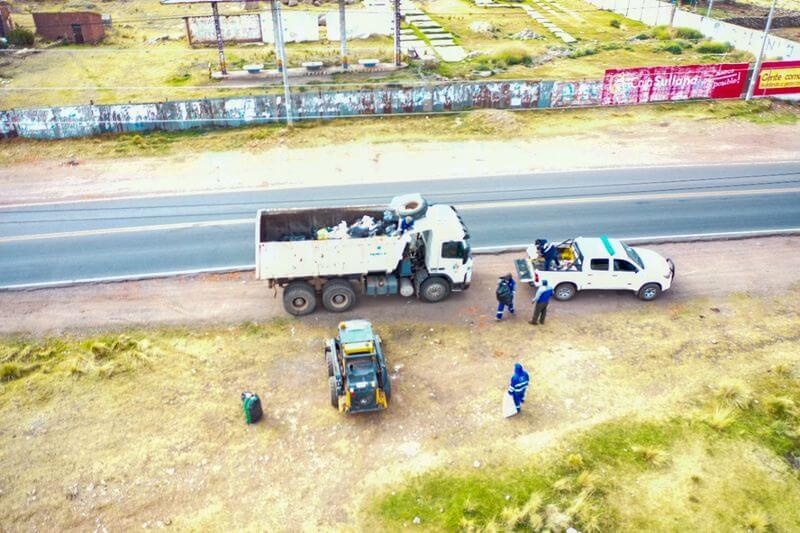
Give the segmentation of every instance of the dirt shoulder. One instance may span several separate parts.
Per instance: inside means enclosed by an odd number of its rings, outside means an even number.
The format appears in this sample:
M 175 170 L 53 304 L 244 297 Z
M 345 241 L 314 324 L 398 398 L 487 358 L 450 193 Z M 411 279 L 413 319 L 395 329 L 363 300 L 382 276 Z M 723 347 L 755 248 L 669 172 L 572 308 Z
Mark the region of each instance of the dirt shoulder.
M 243 136 L 243 148 L 229 149 L 238 143 L 233 135 L 223 151 L 204 150 L 167 156 L 103 159 L 95 155 L 83 156 L 78 144 L 74 153 L 67 142 L 64 156 L 0 167 L 1 204 L 227 190 L 262 189 L 423 180 L 615 167 L 758 162 L 796 160 L 800 146 L 800 125 L 763 125 L 737 120 L 692 120 L 641 109 L 642 118 L 633 118 L 639 110 L 619 110 L 622 119 L 604 115 L 585 115 L 570 109 L 558 117 L 535 113 L 488 112 L 471 118 L 439 117 L 429 120 L 433 133 L 427 138 L 418 123 L 413 127 L 417 133 L 402 132 L 409 124 L 398 123 L 399 132 L 394 138 L 384 130 L 391 128 L 387 121 L 373 121 L 356 140 L 339 145 L 333 139 L 340 132 L 339 142 L 354 133 L 343 126 L 319 125 L 322 145 L 310 140 L 294 143 L 281 137 L 253 140 Z M 430 141 L 437 138 L 459 136 L 462 129 L 471 131 L 476 128 L 481 134 L 465 140 Z M 312 135 L 313 129 L 297 130 L 296 136 Z M 536 125 L 539 117 L 546 125 Z M 479 128 L 470 122 L 480 121 Z M 66 163 L 74 158 L 76 165 Z
M 132 327 L 162 325 L 184 325 L 189 326 L 233 324 L 249 321 L 263 321 L 284 315 L 279 291 L 273 292 L 262 282 L 255 281 L 250 273 L 243 273 L 79 286 L 77 287 L 0 293 L 0 333 L 53 334 L 64 331 L 86 331 L 119 330 Z M 735 293 L 758 295 L 779 295 L 798 286 L 800 282 L 800 237 L 788 236 L 741 240 L 664 244 L 647 246 L 675 260 L 677 272 L 674 287 L 652 305 L 658 307 L 672 306 L 693 298 L 713 298 Z M 416 320 L 423 322 L 475 325 L 493 320 L 494 291 L 497 275 L 513 269 L 513 259 L 520 254 L 510 254 L 482 255 L 477 258 L 473 285 L 468 291 L 455 294 L 442 304 L 432 305 L 400 298 L 362 298 L 355 309 L 344 316 L 318 312 L 302 319 L 301 323 L 333 326 L 343 318 L 379 316 L 388 321 Z M 630 294 L 606 291 L 594 293 L 583 293 L 569 303 L 554 302 L 549 312 L 551 320 L 619 311 L 638 312 L 645 305 Z M 517 296 L 520 316 L 514 319 L 521 322 L 530 312 L 530 289 L 523 287 Z

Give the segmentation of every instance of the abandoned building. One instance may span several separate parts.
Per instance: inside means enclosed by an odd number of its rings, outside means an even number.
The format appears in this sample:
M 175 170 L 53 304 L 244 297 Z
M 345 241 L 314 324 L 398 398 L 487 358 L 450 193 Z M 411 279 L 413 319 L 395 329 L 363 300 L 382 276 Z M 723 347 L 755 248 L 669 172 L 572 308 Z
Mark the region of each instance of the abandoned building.
M 101 14 L 92 12 L 66 12 L 60 13 L 50 12 L 48 13 L 33 13 L 33 17 L 36 28 L 36 33 L 47 40 L 57 40 L 62 39 L 68 42 L 79 44 L 88 43 L 94 44 L 100 42 L 104 37 L 105 30 Z

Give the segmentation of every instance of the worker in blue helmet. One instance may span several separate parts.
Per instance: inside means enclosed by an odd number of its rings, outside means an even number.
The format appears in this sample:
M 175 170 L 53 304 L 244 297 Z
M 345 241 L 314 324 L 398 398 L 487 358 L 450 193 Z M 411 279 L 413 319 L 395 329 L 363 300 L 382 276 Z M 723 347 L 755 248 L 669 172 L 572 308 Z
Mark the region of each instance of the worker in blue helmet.
M 515 363 L 514 373 L 511 378 L 508 393 L 512 396 L 518 413 L 520 412 L 522 403 L 524 403 L 526 391 L 529 384 L 529 375 L 520 363 Z

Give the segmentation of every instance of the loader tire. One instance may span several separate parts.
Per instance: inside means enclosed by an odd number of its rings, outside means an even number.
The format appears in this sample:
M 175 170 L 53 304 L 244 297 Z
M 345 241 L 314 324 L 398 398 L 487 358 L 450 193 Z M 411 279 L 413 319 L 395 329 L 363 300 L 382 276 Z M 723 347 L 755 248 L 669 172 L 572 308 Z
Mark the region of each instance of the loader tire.
M 329 379 L 330 397 L 331 405 L 338 410 L 339 406 L 339 396 L 335 378 L 332 375 Z
M 450 284 L 444 278 L 436 277 L 430 277 L 423 282 L 420 287 L 420 296 L 423 301 L 427 303 L 434 303 L 439 302 L 447 298 L 451 291 Z
M 305 282 L 293 282 L 284 289 L 283 298 L 284 309 L 290 314 L 296 316 L 302 316 L 307 315 L 313 312 L 317 305 L 317 297 L 314 288 L 309 284 Z
M 334 374 L 334 369 L 333 365 L 334 365 L 332 353 L 326 348 L 325 353 L 326 362 L 327 366 L 328 374 L 329 378 L 333 376 Z
M 356 293 L 349 281 L 341 279 L 328 281 L 324 286 L 322 292 L 322 301 L 323 305 L 328 311 L 336 313 L 346 312 L 354 306 L 356 302 Z

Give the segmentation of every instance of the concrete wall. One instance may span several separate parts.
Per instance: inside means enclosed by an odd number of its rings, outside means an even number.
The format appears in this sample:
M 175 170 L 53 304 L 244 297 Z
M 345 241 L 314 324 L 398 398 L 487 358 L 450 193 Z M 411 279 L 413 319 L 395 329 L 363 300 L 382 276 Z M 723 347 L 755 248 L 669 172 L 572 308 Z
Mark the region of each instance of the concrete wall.
M 346 29 L 347 39 L 362 39 L 370 37 L 372 35 L 393 35 L 393 12 L 388 10 L 382 11 L 357 11 L 348 11 L 346 15 Z M 333 41 L 340 40 L 339 12 L 334 10 L 326 12 L 326 23 L 327 39 Z
M 22 137 L 44 139 L 52 139 L 95 135 L 105 133 L 140 132 L 158 130 L 182 130 L 196 128 L 230 127 L 284 120 L 285 107 L 282 95 L 259 96 L 157 103 L 68 106 L 53 108 L 23 109 L 0 111 L 0 138 Z M 299 119 L 333 118 L 342 116 L 444 112 L 483 108 L 508 109 L 527 109 L 540 107 L 540 83 L 533 81 L 511 81 L 507 82 L 475 82 L 361 91 L 309 92 L 292 94 L 294 116 Z
M 220 15 L 220 24 L 223 40 L 227 42 L 241 43 L 252 42 L 262 42 L 262 31 L 261 22 L 258 14 L 246 14 L 242 15 Z M 211 44 L 216 45 L 216 34 L 213 16 L 193 16 L 185 18 L 188 36 L 190 44 Z
M 14 25 L 11 16 L 10 6 L 4 2 L 0 2 L 0 37 L 6 37 L 11 30 L 14 29 Z
M 57 13 L 32 13 L 36 29 L 36 33 L 48 40 L 57 40 L 63 38 L 70 42 L 75 42 L 75 36 L 72 26 L 78 24 L 85 43 L 96 43 L 102 40 L 104 36 L 104 29 L 101 14 L 90 12 L 61 12 Z
M 311 12 L 281 11 L 281 17 L 283 30 L 284 42 L 299 42 L 320 41 L 319 22 L 319 14 Z M 270 12 L 264 12 L 260 13 L 263 37 L 264 43 L 274 43 L 274 33 L 272 21 L 272 16 Z
M 689 27 L 699 31 L 712 40 L 731 43 L 736 49 L 750 52 L 755 55 L 759 54 L 763 37 L 763 31 L 743 27 L 682 10 L 676 10 L 673 25 Z M 672 4 L 655 0 L 587 0 L 592 4 L 601 9 L 609 10 L 652 26 L 669 24 L 672 13 Z M 800 59 L 800 43 L 772 35 L 768 39 L 765 54 L 768 58 L 785 59 Z

